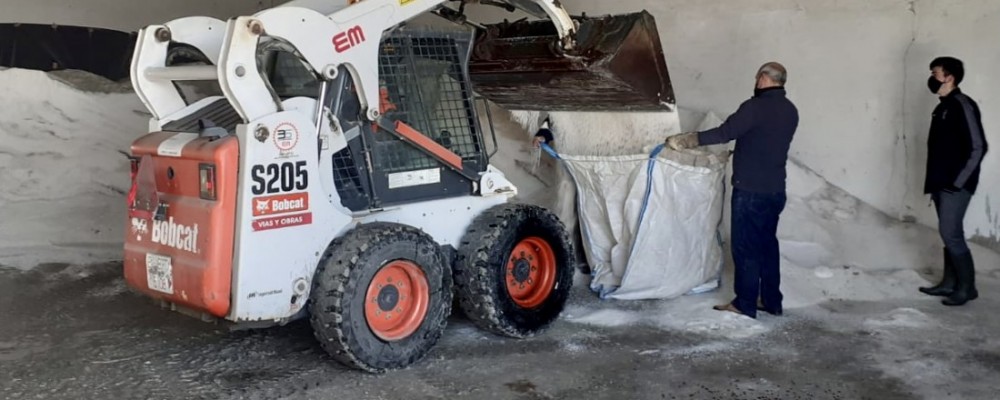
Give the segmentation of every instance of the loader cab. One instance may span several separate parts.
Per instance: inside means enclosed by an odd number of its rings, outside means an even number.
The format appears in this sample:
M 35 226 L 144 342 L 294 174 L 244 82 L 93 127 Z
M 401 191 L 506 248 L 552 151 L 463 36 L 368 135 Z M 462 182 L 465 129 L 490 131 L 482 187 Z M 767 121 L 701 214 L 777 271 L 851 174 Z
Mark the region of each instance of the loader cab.
M 355 83 L 347 67 L 341 66 L 337 77 L 326 85 L 327 92 L 321 96 L 321 81 L 290 48 L 279 45 L 263 46 L 260 62 L 273 94 L 282 101 L 299 96 L 318 100 L 336 116 L 347 141 L 347 147 L 331 155 L 335 185 L 343 206 L 356 212 L 422 201 L 473 195 L 476 175 L 486 170 L 488 160 L 467 67 L 472 32 L 456 31 L 442 32 L 401 28 L 383 36 L 379 53 L 380 96 L 377 100 L 382 116 L 379 122 L 373 123 L 364 118 Z M 424 148 L 407 141 L 383 127 L 393 125 L 398 121 L 441 146 L 435 149 Z M 446 152 L 461 159 L 462 173 L 443 164 L 431 154 L 435 151 Z

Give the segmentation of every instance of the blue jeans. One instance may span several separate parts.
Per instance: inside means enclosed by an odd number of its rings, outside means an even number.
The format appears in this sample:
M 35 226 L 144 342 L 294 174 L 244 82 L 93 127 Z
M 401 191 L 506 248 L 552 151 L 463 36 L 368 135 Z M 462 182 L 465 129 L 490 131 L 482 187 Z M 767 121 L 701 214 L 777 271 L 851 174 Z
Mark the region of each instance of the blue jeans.
M 963 254 L 969 251 L 966 241 L 963 225 L 963 221 L 972 196 L 970 192 L 966 190 L 952 193 L 942 191 L 933 193 L 932 197 L 939 220 L 939 233 L 946 248 L 954 254 L 958 255 Z
M 735 278 L 734 287 L 736 299 L 731 303 L 744 314 L 756 318 L 757 299 L 760 298 L 766 311 L 773 313 L 781 313 L 783 296 L 780 290 L 780 260 L 779 245 L 776 235 L 780 214 L 786 205 L 786 196 L 784 192 L 776 193 L 755 193 L 734 188 L 731 201 L 732 251 L 735 267 Z

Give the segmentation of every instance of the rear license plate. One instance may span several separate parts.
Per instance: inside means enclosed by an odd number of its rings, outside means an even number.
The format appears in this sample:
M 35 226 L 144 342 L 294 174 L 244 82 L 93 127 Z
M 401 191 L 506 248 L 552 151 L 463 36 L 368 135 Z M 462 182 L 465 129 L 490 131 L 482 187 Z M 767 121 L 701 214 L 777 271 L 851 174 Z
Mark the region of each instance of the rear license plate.
M 169 294 L 173 294 L 172 266 L 170 257 L 153 254 L 146 254 L 147 284 L 150 289 Z

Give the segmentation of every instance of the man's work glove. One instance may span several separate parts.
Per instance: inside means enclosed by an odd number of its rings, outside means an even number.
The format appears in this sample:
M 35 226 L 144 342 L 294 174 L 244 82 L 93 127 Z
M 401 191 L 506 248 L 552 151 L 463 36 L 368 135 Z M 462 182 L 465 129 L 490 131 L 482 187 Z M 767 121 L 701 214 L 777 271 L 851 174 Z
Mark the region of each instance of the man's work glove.
M 666 145 L 675 150 L 689 149 L 694 148 L 699 146 L 698 136 L 697 132 L 689 132 L 671 136 L 666 139 Z

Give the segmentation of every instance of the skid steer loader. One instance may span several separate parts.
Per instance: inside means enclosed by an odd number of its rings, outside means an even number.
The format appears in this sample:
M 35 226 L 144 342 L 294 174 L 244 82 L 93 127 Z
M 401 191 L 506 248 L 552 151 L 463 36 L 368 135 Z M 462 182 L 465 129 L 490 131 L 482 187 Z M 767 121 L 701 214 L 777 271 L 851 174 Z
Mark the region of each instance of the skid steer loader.
M 647 13 L 597 18 L 572 17 L 554 0 L 480 1 L 506 8 L 520 8 L 545 20 L 483 25 L 466 22 L 463 2 L 453 9 L 443 0 L 369 0 L 345 2 L 302 0 L 227 21 L 191 16 L 140 30 L 130 72 L 135 91 L 152 114 L 148 132 L 131 144 L 132 173 L 123 272 L 129 286 L 178 311 L 240 327 L 260 327 L 308 318 L 322 347 L 341 363 L 367 371 L 382 372 L 405 367 L 423 358 L 441 336 L 454 300 L 475 324 L 497 334 L 520 338 L 540 332 L 558 317 L 568 297 L 575 265 L 574 250 L 562 223 L 547 209 L 511 202 L 518 189 L 488 162 L 497 149 L 489 149 L 476 107 L 480 95 L 507 106 L 538 109 L 625 110 L 671 108 L 673 100 L 655 26 Z M 403 23 L 421 14 L 434 14 L 473 28 L 437 30 L 410 28 Z

